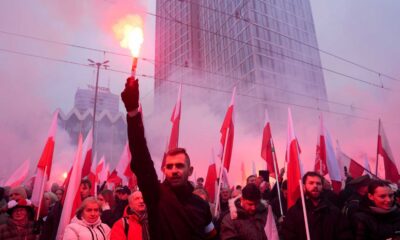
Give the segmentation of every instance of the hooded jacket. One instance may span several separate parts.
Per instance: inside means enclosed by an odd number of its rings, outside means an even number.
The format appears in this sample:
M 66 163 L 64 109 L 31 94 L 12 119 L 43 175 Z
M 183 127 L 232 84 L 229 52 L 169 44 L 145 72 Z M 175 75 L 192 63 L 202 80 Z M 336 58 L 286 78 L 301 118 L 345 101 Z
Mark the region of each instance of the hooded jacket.
M 400 209 L 396 206 L 392 207 L 391 209 L 386 211 L 372 206 L 362 208 L 360 212 L 354 214 L 352 221 L 353 227 L 355 230 L 355 240 L 370 240 L 389 239 L 393 238 L 396 239 L 400 239 Z
M 189 240 L 206 239 L 209 233 L 214 231 L 209 204 L 205 201 L 193 193 L 193 187 L 188 183 L 180 188 L 172 188 L 167 181 L 160 183 L 157 176 L 146 142 L 141 114 L 131 117 L 127 116 L 129 146 L 132 154 L 131 168 L 137 177 L 138 185 L 142 193 L 147 209 L 149 221 L 150 240 Z
M 239 240 L 266 240 L 267 238 L 264 229 L 266 222 L 268 211 L 264 204 L 261 202 L 257 205 L 255 215 L 249 215 L 242 207 L 239 198 L 234 203 L 230 205 L 230 213 L 225 215 L 222 221 L 221 225 L 221 229 L 220 236 L 221 240 L 227 240 L 232 239 Z
M 109 240 L 110 229 L 107 225 L 102 223 L 100 217 L 98 219 L 95 223 L 89 223 L 83 219 L 79 219 L 76 216 L 71 220 L 71 224 L 67 225 L 63 236 L 63 240 Z

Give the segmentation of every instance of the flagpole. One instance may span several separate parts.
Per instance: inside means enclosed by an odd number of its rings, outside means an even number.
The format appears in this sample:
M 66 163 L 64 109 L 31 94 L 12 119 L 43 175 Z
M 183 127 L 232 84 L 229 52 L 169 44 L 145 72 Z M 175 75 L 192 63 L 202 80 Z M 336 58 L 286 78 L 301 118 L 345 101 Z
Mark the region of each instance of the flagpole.
M 41 194 L 39 198 L 38 209 L 37 214 L 35 220 L 38 221 L 40 216 L 40 212 L 43 198 L 44 190 L 44 186 L 47 180 L 46 181 L 47 171 L 47 167 L 48 167 L 46 164 L 44 171 L 44 178 L 42 182 L 40 190 L 40 194 Z
M 220 191 L 222 183 L 222 176 L 225 160 L 226 146 L 229 135 L 230 130 L 230 126 L 227 130 L 227 134 L 226 134 L 224 143 L 222 156 L 222 160 L 219 173 L 218 183 L 217 194 L 217 198 L 215 199 L 216 203 L 215 211 L 214 216 L 217 216 L 218 212 L 218 210 L 220 203 L 219 197 L 220 193 Z
M 299 179 L 299 184 L 301 196 L 302 204 L 303 208 L 303 212 L 305 225 L 307 240 L 311 240 L 310 239 L 309 227 L 308 222 L 306 208 L 304 194 L 302 186 L 303 184 L 302 185 L 302 181 L 303 180 Z
M 378 142 L 377 147 L 376 162 L 376 166 L 375 175 L 378 176 L 378 169 L 379 153 L 379 143 L 380 129 L 381 121 L 379 117 L 378 126 Z
M 284 216 L 283 212 L 281 196 L 279 181 L 279 176 L 278 176 L 276 160 L 275 149 L 273 142 L 272 137 L 270 138 L 270 142 L 273 152 L 272 157 L 273 159 L 274 169 L 276 180 L 277 189 L 278 193 L 278 198 L 280 209 L 281 216 Z

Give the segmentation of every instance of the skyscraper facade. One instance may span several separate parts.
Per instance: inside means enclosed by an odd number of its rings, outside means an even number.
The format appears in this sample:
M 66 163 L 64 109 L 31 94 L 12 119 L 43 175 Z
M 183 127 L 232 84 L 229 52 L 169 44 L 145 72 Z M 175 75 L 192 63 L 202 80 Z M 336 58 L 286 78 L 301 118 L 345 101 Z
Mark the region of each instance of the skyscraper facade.
M 156 78 L 155 85 L 156 97 L 162 97 L 176 91 L 171 85 L 181 82 L 202 89 L 213 89 L 207 93 L 232 91 L 233 85 L 237 87 L 238 97 L 237 104 L 239 117 L 258 125 L 264 120 L 264 109 L 268 109 L 271 118 L 276 121 L 286 121 L 287 106 L 293 105 L 311 108 L 327 109 L 327 93 L 322 70 L 311 9 L 309 0 L 203 0 L 199 1 L 189 0 L 157 0 L 156 43 Z

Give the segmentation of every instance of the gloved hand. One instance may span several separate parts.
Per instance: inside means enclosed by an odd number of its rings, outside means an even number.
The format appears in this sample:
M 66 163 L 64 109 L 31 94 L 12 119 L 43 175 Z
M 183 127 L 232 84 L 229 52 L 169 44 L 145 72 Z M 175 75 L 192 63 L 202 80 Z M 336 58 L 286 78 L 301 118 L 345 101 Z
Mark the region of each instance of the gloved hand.
M 139 88 L 138 79 L 136 79 L 136 80 L 131 77 L 129 77 L 126 82 L 125 87 L 125 88 L 121 94 L 121 97 L 127 111 L 128 112 L 130 112 L 138 109 L 139 105 Z

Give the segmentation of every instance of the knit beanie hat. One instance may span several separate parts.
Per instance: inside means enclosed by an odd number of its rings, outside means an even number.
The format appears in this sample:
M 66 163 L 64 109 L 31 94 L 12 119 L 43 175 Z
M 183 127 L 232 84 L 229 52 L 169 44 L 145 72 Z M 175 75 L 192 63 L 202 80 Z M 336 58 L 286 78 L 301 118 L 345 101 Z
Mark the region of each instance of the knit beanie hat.
M 15 194 L 15 193 L 20 195 L 23 196 L 21 197 L 25 199 L 27 198 L 27 194 L 25 188 L 21 186 L 16 187 L 12 188 L 11 188 L 9 192 L 9 195 Z
M 254 201 L 259 201 L 261 198 L 261 193 L 257 186 L 254 184 L 247 184 L 242 190 L 242 197 L 247 200 Z

